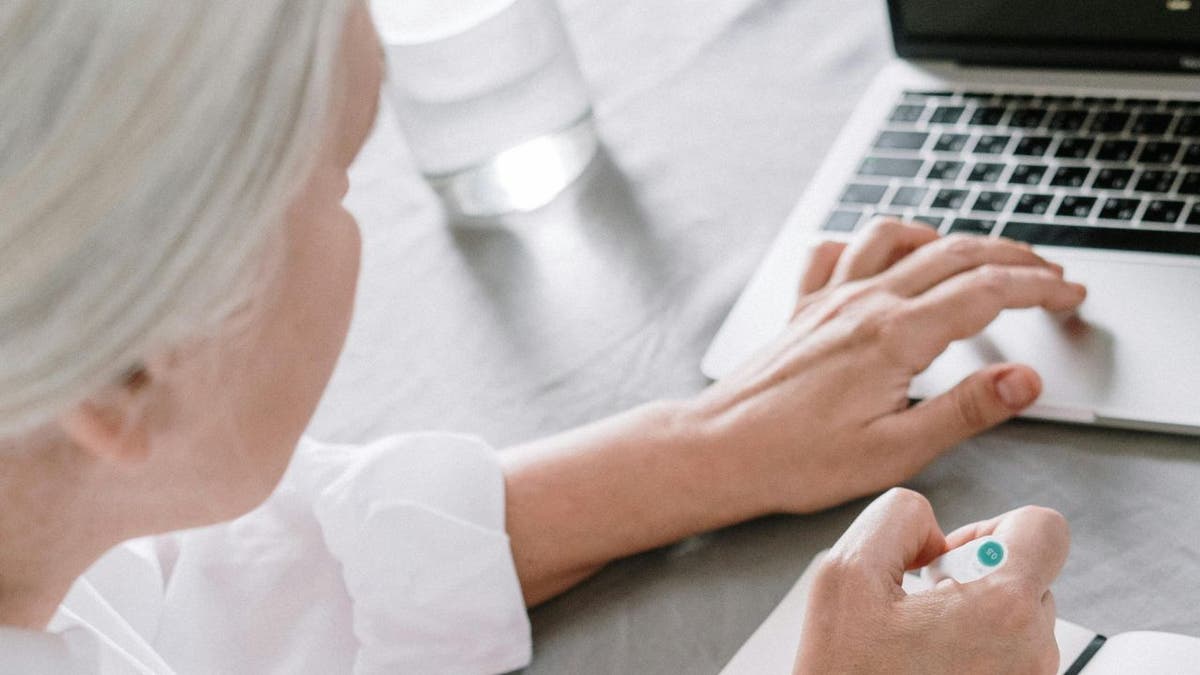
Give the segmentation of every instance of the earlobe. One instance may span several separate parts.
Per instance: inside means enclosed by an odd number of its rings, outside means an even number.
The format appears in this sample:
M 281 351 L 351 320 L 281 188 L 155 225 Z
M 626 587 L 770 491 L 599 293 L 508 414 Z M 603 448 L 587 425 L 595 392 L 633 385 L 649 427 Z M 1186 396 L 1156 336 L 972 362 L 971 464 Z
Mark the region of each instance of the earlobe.
M 150 455 L 149 439 L 140 416 L 136 412 L 127 396 L 114 396 L 112 402 L 101 402 L 91 399 L 80 403 L 59 418 L 64 431 L 79 449 L 99 459 L 112 462 L 142 462 Z

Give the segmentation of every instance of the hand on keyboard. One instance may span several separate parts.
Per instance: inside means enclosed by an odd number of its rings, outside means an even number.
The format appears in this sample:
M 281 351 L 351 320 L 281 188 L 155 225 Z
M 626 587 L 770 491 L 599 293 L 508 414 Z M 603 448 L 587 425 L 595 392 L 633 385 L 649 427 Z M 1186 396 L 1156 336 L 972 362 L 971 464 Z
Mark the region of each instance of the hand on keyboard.
M 1052 311 L 1072 310 L 1084 302 L 1085 288 L 1064 280 L 1062 268 L 1044 260 L 1023 244 L 1001 239 L 955 235 L 943 237 L 926 227 L 883 220 L 847 247 L 829 243 L 817 249 L 804 276 L 795 315 L 784 333 L 748 364 L 711 387 L 694 401 L 706 428 L 720 430 L 743 464 L 733 476 L 766 511 L 813 512 L 905 481 L 942 452 L 966 438 L 1006 420 L 1032 404 L 1040 394 L 1040 378 L 1028 367 L 1003 363 L 983 369 L 946 394 L 911 407 L 907 395 L 911 381 L 953 342 L 979 333 L 1005 308 L 1043 307 Z

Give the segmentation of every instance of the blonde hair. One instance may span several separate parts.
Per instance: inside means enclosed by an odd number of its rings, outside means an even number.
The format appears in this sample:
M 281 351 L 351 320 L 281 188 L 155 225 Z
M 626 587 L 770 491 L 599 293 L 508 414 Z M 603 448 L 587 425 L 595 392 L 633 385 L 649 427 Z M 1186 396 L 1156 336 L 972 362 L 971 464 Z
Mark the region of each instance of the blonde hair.
M 150 352 L 189 336 L 225 313 L 308 169 L 324 130 L 330 102 L 330 82 L 349 0 L 7 0 L 0 2 L 0 416 L 0 439 L 35 428 L 129 370 Z

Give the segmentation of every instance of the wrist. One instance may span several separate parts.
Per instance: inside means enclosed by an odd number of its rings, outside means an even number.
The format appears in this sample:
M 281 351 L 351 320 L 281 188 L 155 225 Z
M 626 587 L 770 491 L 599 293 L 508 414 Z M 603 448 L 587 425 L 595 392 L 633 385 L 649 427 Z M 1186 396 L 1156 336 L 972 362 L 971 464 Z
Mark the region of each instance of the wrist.
M 716 408 L 699 398 L 655 402 L 650 407 L 661 429 L 672 439 L 669 445 L 691 465 L 707 499 L 717 511 L 715 515 L 723 526 L 779 512 L 770 489 L 769 472 L 762 465 L 762 453 L 755 445 L 751 435 L 745 432 L 737 414 Z

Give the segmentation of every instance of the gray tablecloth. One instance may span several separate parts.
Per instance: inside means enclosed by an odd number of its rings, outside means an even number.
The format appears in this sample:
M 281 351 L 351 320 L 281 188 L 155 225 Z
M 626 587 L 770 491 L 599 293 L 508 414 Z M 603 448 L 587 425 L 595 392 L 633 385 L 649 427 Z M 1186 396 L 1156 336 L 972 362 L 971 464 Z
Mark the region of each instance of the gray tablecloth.
M 449 227 L 434 197 L 416 176 L 388 108 L 354 170 L 349 204 L 364 226 L 365 254 L 359 306 L 346 350 L 312 432 L 334 440 L 357 441 L 400 430 L 447 429 L 478 433 L 500 447 L 580 424 L 657 397 L 687 396 L 706 385 L 697 365 L 711 337 L 866 84 L 891 55 L 883 0 L 565 0 L 564 10 L 592 91 L 606 150 L 582 181 L 551 206 L 533 215 L 509 218 L 490 231 Z M 1154 628 L 1200 635 L 1200 444 L 1197 439 L 1016 422 L 960 447 L 910 483 L 931 498 L 946 528 L 1032 502 L 1056 507 L 1070 518 L 1075 536 L 1072 557 L 1056 589 L 1061 616 L 1104 632 Z M 763 519 L 614 564 L 588 583 L 532 612 L 536 656 L 529 673 L 715 673 L 728 660 L 819 550 L 831 545 L 864 504 L 859 502 L 820 515 Z M 1200 346 L 1199 336 L 1171 336 Z

